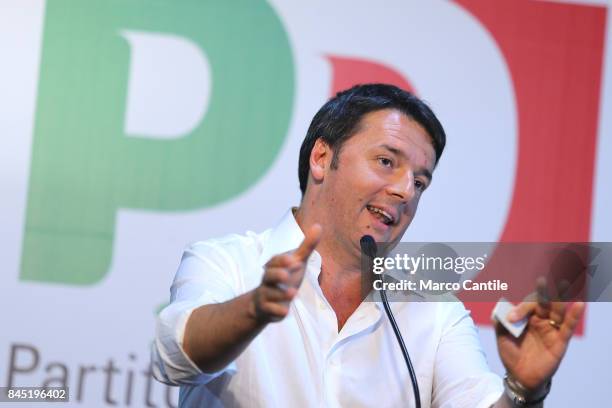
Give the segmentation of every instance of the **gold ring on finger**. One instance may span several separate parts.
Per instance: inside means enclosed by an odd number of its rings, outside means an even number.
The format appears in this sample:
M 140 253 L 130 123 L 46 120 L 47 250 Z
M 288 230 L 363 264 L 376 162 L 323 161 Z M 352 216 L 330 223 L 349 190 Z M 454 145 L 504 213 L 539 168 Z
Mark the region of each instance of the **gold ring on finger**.
M 560 323 L 555 321 L 556 320 L 549 319 L 548 323 L 554 328 L 558 330 L 560 329 L 561 325 Z

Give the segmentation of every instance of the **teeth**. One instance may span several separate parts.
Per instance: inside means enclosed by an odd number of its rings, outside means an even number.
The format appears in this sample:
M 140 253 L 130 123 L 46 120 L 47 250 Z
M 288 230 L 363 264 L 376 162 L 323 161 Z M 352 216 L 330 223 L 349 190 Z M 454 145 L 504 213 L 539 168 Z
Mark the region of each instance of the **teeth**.
M 382 216 L 384 220 L 385 224 L 391 224 L 393 221 L 393 217 L 389 214 L 387 213 L 383 210 L 376 207 L 370 206 L 368 205 L 367 207 L 370 212 L 376 213 Z

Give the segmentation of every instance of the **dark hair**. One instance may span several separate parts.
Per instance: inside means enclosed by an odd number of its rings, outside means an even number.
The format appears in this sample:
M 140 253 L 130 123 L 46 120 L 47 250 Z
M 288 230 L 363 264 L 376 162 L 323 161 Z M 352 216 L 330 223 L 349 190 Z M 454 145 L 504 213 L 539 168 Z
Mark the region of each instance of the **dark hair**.
M 430 136 L 436 155 L 436 165 L 442 153 L 446 142 L 444 129 L 432 110 L 421 100 L 412 94 L 395 86 L 386 84 L 362 84 L 338 93 L 320 108 L 312 120 L 300 150 L 298 174 L 301 192 L 305 193 L 310 167 L 309 161 L 312 149 L 317 139 L 321 138 L 330 146 L 333 152 L 331 167 L 337 168 L 339 154 L 342 144 L 358 131 L 358 126 L 363 116 L 371 112 L 386 109 L 396 109 L 420 124 Z

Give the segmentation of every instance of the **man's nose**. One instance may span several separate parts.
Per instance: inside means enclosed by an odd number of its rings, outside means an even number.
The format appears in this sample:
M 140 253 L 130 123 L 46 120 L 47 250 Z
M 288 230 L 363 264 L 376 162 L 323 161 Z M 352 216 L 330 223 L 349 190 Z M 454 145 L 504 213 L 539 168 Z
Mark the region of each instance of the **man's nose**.
M 414 196 L 415 192 L 414 180 L 414 176 L 412 172 L 406 172 L 397 175 L 392 182 L 388 187 L 388 193 L 398 198 L 403 202 L 407 202 L 411 200 Z

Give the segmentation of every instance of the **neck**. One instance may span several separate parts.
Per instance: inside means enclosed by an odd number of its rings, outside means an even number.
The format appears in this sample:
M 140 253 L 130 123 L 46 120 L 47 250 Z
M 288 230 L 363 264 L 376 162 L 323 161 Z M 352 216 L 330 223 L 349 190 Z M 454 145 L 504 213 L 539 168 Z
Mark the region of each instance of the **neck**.
M 325 214 L 319 214 L 314 210 L 314 206 L 308 206 L 303 203 L 294 214 L 297 222 L 301 229 L 305 230 L 317 221 L 323 228 L 321 240 L 316 249 L 323 260 L 318 282 L 324 295 L 336 314 L 339 331 L 352 314 L 363 300 L 361 262 L 360 257 L 352 253 L 350 249 L 339 247 L 337 238 L 335 239 L 333 231 L 326 231 L 326 223 Z
M 336 233 L 327 226 L 334 224 L 327 221 L 327 212 L 320 210 L 321 206 L 316 206 L 311 203 L 306 202 L 306 197 L 300 206 L 294 213 L 295 218 L 302 231 L 305 231 L 315 223 L 319 223 L 322 227 L 322 235 L 316 250 L 320 254 L 322 261 L 329 273 L 339 280 L 348 279 L 352 277 L 359 277 L 361 273 L 361 259 L 359 250 L 347 243 L 340 242 Z

